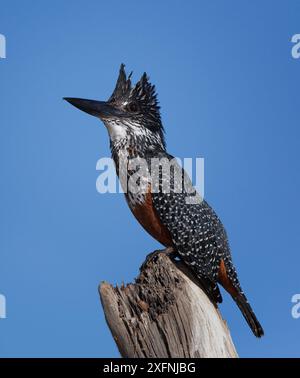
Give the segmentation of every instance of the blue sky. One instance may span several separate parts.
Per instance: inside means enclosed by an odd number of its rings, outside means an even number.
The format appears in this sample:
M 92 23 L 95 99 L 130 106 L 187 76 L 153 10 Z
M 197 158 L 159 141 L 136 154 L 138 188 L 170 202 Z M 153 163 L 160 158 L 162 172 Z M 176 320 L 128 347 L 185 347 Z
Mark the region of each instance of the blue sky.
M 291 36 L 300 32 L 300 5 L 298 1 L 154 1 L 150 3 L 145 1 L 6 1 L 0 0 L 0 31 L 7 39 L 7 59 L 0 59 L 0 156 L 1 175 L 0 250 L 0 292 L 7 297 L 7 319 L 0 319 L 0 355 L 23 357 L 115 357 L 118 353 L 105 322 L 97 291 L 98 282 L 105 280 L 115 283 L 132 281 L 147 253 L 159 247 L 158 243 L 145 233 L 130 214 L 122 194 L 99 194 L 95 187 L 97 177 L 96 162 L 100 157 L 109 156 L 108 137 L 102 123 L 61 101 L 64 96 L 107 99 L 113 89 L 120 63 L 124 62 L 137 80 L 145 70 L 157 86 L 169 152 L 178 157 L 205 157 L 205 195 L 225 224 L 242 285 L 265 330 L 265 337 L 259 341 L 252 335 L 233 301 L 225 293 L 221 311 L 228 323 L 238 352 L 243 357 L 299 357 L 300 320 L 291 317 L 291 295 L 300 292 L 299 273 L 300 260 L 299 205 L 299 105 L 300 61 L 291 57 Z

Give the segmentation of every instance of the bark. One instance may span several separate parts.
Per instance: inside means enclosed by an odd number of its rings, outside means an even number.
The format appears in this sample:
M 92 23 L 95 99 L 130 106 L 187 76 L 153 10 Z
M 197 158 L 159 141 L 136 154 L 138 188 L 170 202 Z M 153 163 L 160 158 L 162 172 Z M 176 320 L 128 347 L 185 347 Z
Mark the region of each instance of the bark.
M 115 287 L 108 283 L 104 282 L 99 286 L 99 292 L 107 323 L 122 357 L 172 358 L 187 357 L 238 357 L 227 326 L 216 306 L 212 303 L 201 287 L 200 283 L 191 273 L 184 263 L 172 260 L 165 253 L 160 253 L 142 267 L 141 272 L 135 283 L 128 284 L 127 286 Z

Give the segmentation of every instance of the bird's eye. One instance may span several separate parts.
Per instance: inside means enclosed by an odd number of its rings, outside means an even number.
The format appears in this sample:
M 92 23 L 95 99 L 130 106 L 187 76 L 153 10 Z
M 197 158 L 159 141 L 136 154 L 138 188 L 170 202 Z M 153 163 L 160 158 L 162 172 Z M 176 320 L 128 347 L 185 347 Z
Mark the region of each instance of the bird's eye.
M 131 112 L 136 112 L 138 111 L 138 107 L 136 103 L 132 102 L 126 105 L 126 110 L 130 111 Z

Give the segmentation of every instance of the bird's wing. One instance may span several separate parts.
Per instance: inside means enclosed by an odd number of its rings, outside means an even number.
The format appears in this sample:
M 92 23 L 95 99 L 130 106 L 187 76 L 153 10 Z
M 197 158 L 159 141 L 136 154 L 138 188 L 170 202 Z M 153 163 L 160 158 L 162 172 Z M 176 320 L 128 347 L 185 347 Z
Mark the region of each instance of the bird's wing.
M 188 264 L 200 279 L 208 284 L 218 302 L 222 300 L 217 284 L 218 274 L 221 260 L 229 251 L 226 233 L 218 217 L 209 205 L 195 191 L 190 180 L 183 170 L 176 161 L 173 161 L 174 169 L 168 177 L 168 172 L 161 172 L 159 184 L 161 188 L 157 192 L 152 194 L 154 208 L 158 216 L 161 221 L 171 234 L 172 240 L 179 254 L 186 264 Z M 179 179 L 180 175 L 175 170 L 181 171 L 182 179 L 180 184 Z M 172 161 L 173 157 L 165 154 L 164 157 Z M 169 192 L 165 190 L 170 183 Z

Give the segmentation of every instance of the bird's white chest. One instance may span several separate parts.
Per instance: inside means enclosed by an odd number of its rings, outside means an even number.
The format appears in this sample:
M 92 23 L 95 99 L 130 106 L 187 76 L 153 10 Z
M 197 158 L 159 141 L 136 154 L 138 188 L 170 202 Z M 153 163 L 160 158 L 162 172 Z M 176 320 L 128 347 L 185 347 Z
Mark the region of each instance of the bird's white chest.
M 105 124 L 109 134 L 110 140 L 114 143 L 116 143 L 125 138 L 126 138 L 126 128 L 121 124 L 114 122 L 110 122 Z
M 149 187 L 151 183 L 151 179 L 150 174 L 148 168 L 144 165 L 146 164 L 144 159 L 139 157 L 130 158 L 128 154 L 128 146 L 118 151 L 119 171 L 119 179 L 123 190 L 126 195 L 127 201 L 129 206 L 132 210 L 139 204 L 143 204 L 145 201 L 146 195 L 149 190 Z

